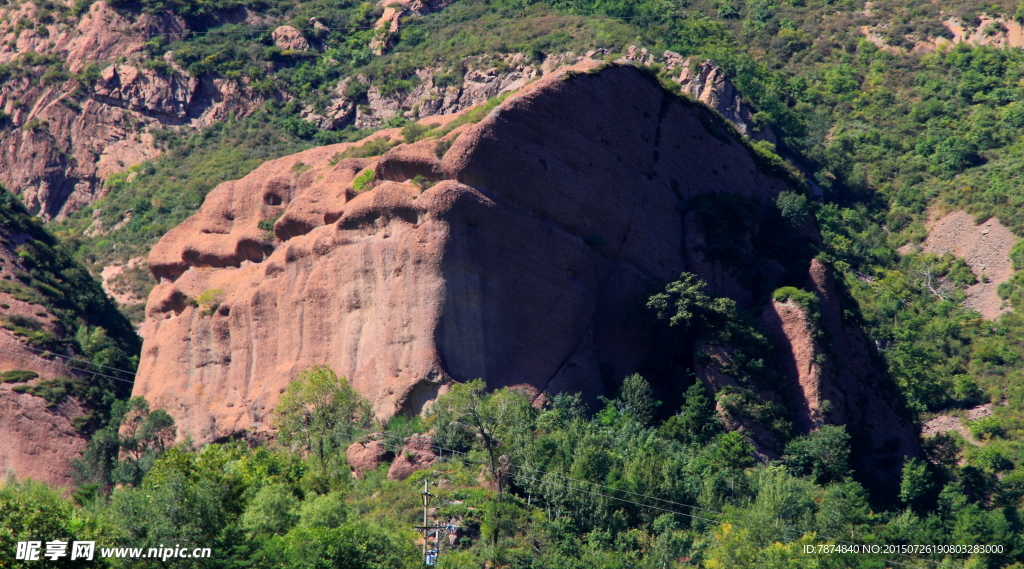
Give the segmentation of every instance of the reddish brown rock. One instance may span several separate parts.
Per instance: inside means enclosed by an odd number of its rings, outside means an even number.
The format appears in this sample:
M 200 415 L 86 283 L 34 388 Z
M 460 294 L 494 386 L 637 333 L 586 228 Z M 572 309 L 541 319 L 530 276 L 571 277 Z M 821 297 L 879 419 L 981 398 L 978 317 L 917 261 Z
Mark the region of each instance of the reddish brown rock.
M 201 443 L 250 429 L 267 432 L 278 396 L 297 372 L 315 364 L 330 365 L 372 403 L 379 419 L 417 411 L 454 381 L 484 378 L 490 387 L 516 386 L 530 394 L 580 392 L 591 403 L 641 368 L 660 394 L 679 397 L 678 367 L 698 365 L 670 336 L 655 332 L 641 308 L 653 282 L 667 282 L 690 270 L 708 281 L 711 289 L 748 307 L 777 285 L 802 285 L 812 257 L 785 250 L 759 256 L 746 277 L 709 253 L 724 238 L 688 205 L 702 197 L 733 196 L 754 213 L 750 226 L 735 241 L 754 251 L 756 243 L 785 236 L 758 233 L 757 226 L 779 218 L 773 200 L 788 184 L 760 170 L 747 147 L 704 106 L 669 95 L 654 79 L 627 65 L 596 71 L 595 63 L 537 81 L 506 100 L 478 124 L 463 126 L 437 167 L 431 141 L 396 147 L 375 163 L 376 180 L 360 193 L 351 188 L 353 177 L 371 162 L 342 161 L 338 155 L 351 145 L 322 147 L 267 163 L 242 180 L 222 184 L 209 195 L 200 212 L 164 237 L 153 250 L 148 265 L 163 282 L 152 291 L 147 308 L 147 335 L 135 392 L 175 416 L 181 434 Z M 889 380 L 852 339 L 848 350 L 880 384 Z M 887 426 L 899 423 L 899 405 L 882 405 L 864 414 Z M 797 244 L 819 239 L 811 221 L 785 238 Z M 428 189 L 402 182 L 420 172 L 445 178 Z M 207 293 L 218 297 L 217 310 L 201 309 L 189 301 Z M 283 212 L 271 237 L 256 227 Z M 894 449 L 913 451 L 913 443 L 901 439 Z
M 841 316 L 839 295 L 831 270 L 817 259 L 812 259 L 805 289 L 815 293 L 819 297 L 820 320 L 812 321 L 808 311 L 791 300 L 787 303 L 769 302 L 761 316 L 770 335 L 779 349 L 780 367 L 789 382 L 788 395 L 796 410 L 795 425 L 800 433 L 807 433 L 825 424 L 845 425 L 851 439 L 853 467 L 871 483 L 879 487 L 890 486 L 898 480 L 904 457 L 917 455 L 920 450 L 917 430 L 905 409 L 895 385 L 886 374 L 884 364 L 861 330 Z
M 380 440 L 371 440 L 366 442 L 359 442 L 351 444 L 346 451 L 346 459 L 354 477 L 360 480 L 366 472 L 375 470 L 383 463 L 388 461 L 393 454 Z
M 402 182 L 414 179 L 418 176 L 430 181 L 440 181 L 444 176 L 438 154 L 438 140 L 429 139 L 410 144 L 403 144 L 391 150 L 378 161 L 375 167 L 375 175 L 377 179 Z
M 438 458 L 433 449 L 434 439 L 430 436 L 417 434 L 406 439 L 402 449 L 395 457 L 388 472 L 387 479 L 392 480 L 405 480 L 413 473 L 430 467 Z
M 19 480 L 31 479 L 62 487 L 72 486 L 71 461 L 78 457 L 87 444 L 87 438 L 76 429 L 74 421 L 88 414 L 88 410 L 69 396 L 52 402 L 30 393 L 19 393 L 16 389 L 35 385 L 47 380 L 66 378 L 85 380 L 89 377 L 76 370 L 81 364 L 67 363 L 66 357 L 76 355 L 69 350 L 59 354 L 43 354 L 41 349 L 32 345 L 25 336 L 5 327 L 0 329 L 0 373 L 17 370 L 33 372 L 35 377 L 26 381 L 0 382 L 0 473 L 5 476 L 9 471 Z M 6 326 L 13 322 L 25 327 L 37 327 L 59 338 L 66 338 L 68 331 L 50 308 L 32 301 L 32 295 L 18 294 L 0 289 L 0 318 Z M 15 247 L 31 239 L 29 235 L 0 230 L 0 278 L 7 283 L 18 283 L 16 276 L 28 270 Z
M 272 33 L 272 38 L 276 46 L 284 50 L 301 51 L 309 50 L 310 46 L 309 42 L 298 29 L 288 25 L 284 25 L 276 28 Z
M 49 407 L 43 398 L 12 392 L 9 386 L 0 386 L 0 432 L 5 433 L 0 439 L 0 472 L 13 474 L 19 480 L 31 479 L 60 487 L 70 487 L 72 483 L 71 461 L 80 456 L 88 440 L 76 431 L 70 419 L 84 415 L 82 408 L 71 398 L 54 407 Z
M 140 64 L 146 57 L 145 40 L 159 34 L 171 42 L 183 36 L 186 22 L 169 13 L 132 15 L 119 13 L 104 2 L 96 2 L 70 27 L 57 19 L 25 29 L 13 28 L 0 34 L 0 64 L 9 63 L 27 52 L 58 56 L 70 75 L 81 73 L 90 63 L 105 66 L 96 85 L 80 85 L 75 77 L 61 84 L 43 85 L 28 76 L 10 79 L 0 84 L 0 108 L 15 128 L 0 129 L 0 183 L 20 196 L 31 212 L 46 220 L 61 217 L 100 198 L 105 177 L 159 154 L 151 132 L 165 128 L 200 127 L 234 116 L 246 116 L 261 105 L 265 98 L 248 87 L 248 79 L 193 78 L 167 58 L 151 69 Z M 33 21 L 38 8 L 34 3 L 0 6 L 0 21 Z M 46 71 L 42 65 L 28 73 Z

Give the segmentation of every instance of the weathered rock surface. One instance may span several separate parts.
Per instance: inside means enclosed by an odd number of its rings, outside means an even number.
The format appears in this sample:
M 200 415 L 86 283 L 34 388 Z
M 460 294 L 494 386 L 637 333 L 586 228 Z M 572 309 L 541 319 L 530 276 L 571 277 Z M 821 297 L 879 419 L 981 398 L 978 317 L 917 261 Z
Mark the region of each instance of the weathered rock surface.
M 851 439 L 854 468 L 863 473 L 876 473 L 876 478 L 890 477 L 888 483 L 898 479 L 903 457 L 916 455 L 920 450 L 916 427 L 904 411 L 897 387 L 883 372 L 884 366 L 861 330 L 842 318 L 836 284 L 831 270 L 817 259 L 812 259 L 805 289 L 815 293 L 819 299 L 820 321 L 811 321 L 809 311 L 792 301 L 781 303 L 773 300 L 765 308 L 762 318 L 779 351 L 781 368 L 790 381 L 791 391 L 787 394 L 796 402 L 795 425 L 799 432 L 807 432 L 825 424 L 845 425 Z M 887 480 L 876 480 L 876 484 L 885 484 Z
M 0 64 L 11 64 L 16 71 L 0 85 L 0 109 L 6 116 L 0 120 L 0 181 L 44 220 L 60 218 L 103 197 L 104 178 L 160 154 L 154 132 L 200 128 L 230 117 L 249 116 L 269 98 L 290 99 L 289 92 L 268 94 L 251 88 L 250 78 L 192 77 L 169 52 L 154 61 L 147 50 L 146 41 L 159 34 L 171 43 L 187 34 L 186 21 L 169 13 L 132 15 L 97 1 L 75 22 L 40 16 L 40 8 L 29 2 L 0 6 Z M 323 105 L 303 108 L 300 116 L 322 129 L 377 128 L 399 115 L 412 120 L 457 113 L 580 60 L 603 59 L 608 53 L 597 49 L 580 57 L 571 53 L 547 55 L 539 65 L 522 54 L 507 54 L 497 66 L 492 56 L 469 57 L 460 67 L 466 72 L 437 68 L 418 69 L 414 88 L 387 94 L 364 78 L 346 78 L 333 88 Z M 745 133 L 761 137 L 751 129 L 751 112 L 718 71 L 710 82 L 689 82 L 699 97 L 710 100 Z M 381 52 L 397 31 L 402 14 L 424 14 L 447 7 L 449 0 L 385 0 L 376 47 Z M 278 48 L 292 53 L 319 50 L 324 47 L 291 25 L 274 27 L 271 37 Z M 623 60 L 647 64 L 657 61 L 671 70 L 683 65 L 683 59 L 669 51 L 657 60 L 648 50 L 631 47 Z M 220 14 L 224 21 L 264 27 L 274 24 L 241 8 Z M 91 66 L 99 66 L 101 76 L 79 75 Z M 348 90 L 354 80 L 367 84 L 361 89 Z M 324 24 L 312 18 L 313 30 L 323 30 Z M 25 21 L 35 24 L 28 27 L 13 25 Z M 40 56 L 26 59 L 26 53 Z
M 930 220 L 927 225 L 929 234 L 922 247 L 924 251 L 938 254 L 951 253 L 963 259 L 977 277 L 977 282 L 966 289 L 965 306 L 975 310 L 988 320 L 995 320 L 1010 309 L 998 293 L 998 286 L 1012 278 L 1015 271 L 1009 255 L 1018 238 L 994 217 L 976 226 L 973 216 L 961 209 Z M 933 288 L 941 289 L 941 283 L 929 283 Z
M 402 449 L 396 456 L 389 469 L 387 477 L 390 480 L 404 480 L 417 471 L 429 468 L 438 458 L 433 449 L 434 439 L 427 435 L 416 434 L 406 439 Z
M 276 28 L 272 33 L 272 38 L 276 46 L 282 49 L 286 50 L 305 51 L 310 49 L 310 44 L 300 31 L 292 26 L 284 25 Z
M 19 479 L 32 479 L 63 487 L 71 486 L 71 460 L 78 457 L 88 440 L 74 428 L 71 420 L 86 415 L 86 410 L 73 399 L 65 398 L 53 405 L 41 397 L 15 391 L 16 387 L 35 385 L 46 380 L 76 377 L 80 373 L 64 364 L 64 358 L 58 355 L 41 356 L 42 350 L 32 347 L 24 337 L 5 327 L 0 329 L 0 373 L 15 370 L 33 371 L 37 377 L 23 382 L 0 382 L 0 454 L 0 473 L 12 472 Z M 67 334 L 58 318 L 46 307 L 6 290 L 0 290 L 0 317 L 5 325 L 27 321 L 36 323 L 41 330 L 62 338 Z M 31 237 L 0 231 L 0 278 L 17 283 L 15 274 L 26 270 L 14 248 Z
M 76 401 L 69 399 L 54 407 L 49 407 L 44 399 L 30 395 L 16 393 L 7 386 L 0 386 L 0 429 L 5 434 L 0 440 L 0 471 L 13 474 L 19 480 L 33 479 L 58 487 L 70 487 L 72 483 L 71 461 L 80 456 L 88 440 L 76 431 L 70 420 L 85 414 Z
M 507 99 L 478 124 L 461 126 L 447 152 L 434 139 L 396 147 L 376 161 L 338 158 L 351 144 L 318 148 L 267 163 L 242 180 L 222 184 L 210 194 L 200 211 L 161 240 L 150 255 L 149 266 L 160 281 L 147 305 L 147 335 L 135 391 L 175 417 L 181 434 L 201 443 L 249 429 L 267 431 L 278 396 L 297 372 L 316 363 L 331 366 L 372 402 L 379 418 L 416 412 L 453 382 L 483 377 L 491 387 L 513 386 L 532 394 L 580 391 L 589 402 L 614 390 L 625 375 L 641 370 L 663 393 L 681 393 L 676 371 L 697 365 L 699 358 L 655 331 L 642 308 L 654 282 L 667 282 L 690 270 L 708 281 L 713 292 L 730 296 L 746 307 L 756 307 L 765 286 L 804 285 L 809 269 L 827 305 L 826 325 L 841 334 L 833 348 L 850 370 L 836 372 L 847 399 L 836 396 L 830 418 L 865 426 L 872 446 L 894 461 L 914 452 L 917 434 L 901 427 L 905 412 L 896 402 L 859 411 L 857 405 L 878 403 L 855 394 L 887 381 L 852 324 L 841 322 L 833 287 L 809 257 L 761 255 L 754 287 L 711 254 L 727 238 L 709 230 L 691 208 L 696 198 L 730 196 L 778 219 L 773 200 L 787 183 L 760 170 L 748 148 L 706 107 L 666 93 L 656 81 L 632 66 L 587 64 L 535 82 Z M 376 176 L 370 190 L 354 192 L 352 178 L 372 164 Z M 821 400 L 799 386 L 814 381 L 797 375 L 794 390 L 820 408 Z M 789 239 L 815 240 L 818 232 L 810 220 Z M 439 182 L 425 190 L 406 181 L 417 175 Z M 277 218 L 272 236 L 256 228 L 261 220 Z M 217 304 L 199 308 L 190 298 L 217 296 Z M 741 235 L 746 246 L 776 236 Z M 877 374 L 861 387 L 861 373 Z
M 98 82 L 86 85 L 74 77 L 51 81 L 39 80 L 49 67 L 42 65 L 27 68 L 25 74 L 13 76 L 0 84 L 0 105 L 10 129 L 0 123 L 0 183 L 20 196 L 31 212 L 45 219 L 59 218 L 100 198 L 103 178 L 159 154 L 151 133 L 155 130 L 185 126 L 200 127 L 231 116 L 247 116 L 265 100 L 249 88 L 247 79 L 195 79 L 169 61 L 160 61 L 161 66 L 144 66 L 146 37 L 161 33 L 171 42 L 185 31 L 185 22 L 175 16 L 143 14 L 132 21 L 103 2 L 95 2 L 73 26 L 52 22 L 24 29 L 0 27 L 0 64 L 22 65 L 20 56 L 29 53 L 56 57 L 68 74 L 80 73 L 92 64 L 103 68 Z M 27 2 L 0 7 L 0 22 L 34 21 L 38 7 Z
M 351 444 L 346 451 L 346 460 L 355 478 L 361 479 L 367 471 L 375 470 L 382 464 L 390 460 L 393 454 L 380 440 L 371 440 L 366 442 L 359 442 Z
M 748 103 L 744 102 L 741 95 L 720 67 L 713 61 L 707 60 L 699 65 L 688 59 L 679 64 L 681 73 L 677 80 L 685 92 L 718 111 L 728 120 L 736 126 L 740 133 L 755 139 L 764 140 L 775 143 L 777 138 L 769 125 L 760 130 L 755 126 L 753 110 Z M 672 61 L 671 55 L 667 58 Z

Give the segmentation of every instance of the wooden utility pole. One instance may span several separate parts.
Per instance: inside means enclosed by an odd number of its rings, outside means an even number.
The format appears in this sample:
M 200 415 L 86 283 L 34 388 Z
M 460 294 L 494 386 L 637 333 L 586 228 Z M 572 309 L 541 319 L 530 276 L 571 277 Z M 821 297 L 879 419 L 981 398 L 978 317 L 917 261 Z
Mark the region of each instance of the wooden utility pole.
M 427 541 L 429 529 L 428 528 L 428 507 L 431 496 L 429 492 L 429 480 L 424 479 L 424 488 L 422 493 L 423 513 L 423 553 L 424 563 L 427 563 Z

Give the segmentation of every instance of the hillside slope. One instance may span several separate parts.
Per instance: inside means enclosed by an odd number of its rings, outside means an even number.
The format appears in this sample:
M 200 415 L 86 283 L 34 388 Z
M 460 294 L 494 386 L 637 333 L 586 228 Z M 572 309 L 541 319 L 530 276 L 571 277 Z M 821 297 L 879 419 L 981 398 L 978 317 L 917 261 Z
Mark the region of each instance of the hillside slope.
M 71 462 L 85 447 L 88 435 L 102 422 L 115 397 L 125 397 L 129 392 L 140 339 L 85 269 L 73 262 L 52 237 L 24 209 L 11 194 L 0 188 L 0 409 L 0 428 L 5 433 L 0 442 L 0 469 L 20 479 L 31 478 L 59 486 L 71 485 Z

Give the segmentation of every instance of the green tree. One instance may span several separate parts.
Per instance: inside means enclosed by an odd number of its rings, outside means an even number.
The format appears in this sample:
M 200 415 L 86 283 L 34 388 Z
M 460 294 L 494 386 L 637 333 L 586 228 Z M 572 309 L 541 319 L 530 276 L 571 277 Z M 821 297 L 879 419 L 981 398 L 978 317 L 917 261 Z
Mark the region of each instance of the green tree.
M 797 475 L 810 475 L 815 482 L 822 484 L 841 481 L 849 474 L 850 437 L 844 426 L 826 425 L 809 434 L 796 438 L 785 447 L 784 462 Z
M 720 428 L 720 423 L 711 400 L 706 396 L 703 382 L 695 379 L 694 383 L 686 390 L 684 405 L 678 413 L 667 420 L 659 427 L 659 434 L 665 438 L 677 440 L 685 444 L 693 443 L 706 444 L 716 433 Z
M 925 461 L 916 458 L 912 458 L 903 465 L 900 489 L 900 498 L 903 503 L 916 509 L 922 508 L 929 499 L 934 489 L 931 474 Z
M 525 445 L 532 439 L 532 429 L 535 413 L 527 397 L 521 393 L 507 388 L 488 394 L 483 380 L 477 379 L 467 383 L 453 385 L 450 391 L 436 400 L 432 409 L 438 431 L 446 433 L 446 437 L 477 441 L 486 453 L 490 474 L 497 487 L 500 501 L 502 499 L 506 483 L 505 479 L 511 470 L 510 456 L 501 452 Z
M 290 487 L 283 484 L 271 484 L 263 487 L 249 503 L 241 519 L 242 526 L 249 531 L 259 534 L 282 534 L 287 532 L 299 519 L 298 513 L 299 501 Z
M 662 403 L 654 399 L 650 385 L 641 375 L 637 373 L 626 377 L 621 387 L 617 401 L 621 412 L 628 415 L 641 425 L 646 426 L 653 420 L 655 409 Z
M 169 447 L 176 437 L 176 428 L 173 418 L 163 409 L 151 410 L 145 397 L 134 397 L 126 401 L 116 401 L 112 407 L 111 418 L 108 425 L 94 434 L 81 458 L 72 461 L 75 481 L 80 485 L 92 484 L 107 490 L 115 483 L 138 485 L 142 480 L 144 475 L 165 450 Z
M 713 297 L 704 291 L 707 284 L 695 274 L 684 272 L 679 279 L 667 285 L 664 292 L 651 296 L 647 304 L 648 308 L 656 310 L 659 319 L 668 318 L 670 326 L 682 324 L 689 328 L 695 325 L 714 327 L 721 325 L 735 314 L 736 306 L 733 300 L 722 297 Z
M 323 474 L 339 466 L 338 459 L 343 462 L 344 450 L 361 431 L 371 425 L 372 411 L 369 402 L 358 395 L 346 380 L 327 367 L 318 366 L 302 372 L 288 386 L 275 410 L 275 425 L 278 430 L 278 441 L 294 449 L 309 453 L 314 457 Z

